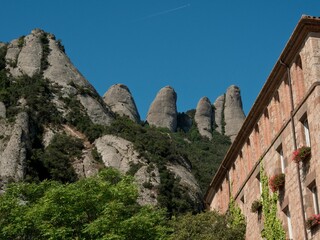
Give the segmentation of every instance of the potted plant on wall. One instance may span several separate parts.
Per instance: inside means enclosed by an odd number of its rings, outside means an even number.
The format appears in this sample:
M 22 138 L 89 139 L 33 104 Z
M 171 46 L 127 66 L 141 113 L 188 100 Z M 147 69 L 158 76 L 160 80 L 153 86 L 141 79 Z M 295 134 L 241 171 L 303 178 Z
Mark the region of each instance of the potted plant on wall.
M 306 146 L 304 146 L 299 148 L 293 152 L 293 156 L 292 160 L 296 163 L 308 161 L 306 160 L 310 159 L 311 153 L 311 148 Z
M 255 213 L 259 211 L 262 207 L 262 201 L 259 199 L 257 199 L 253 201 L 251 207 L 251 212 Z
M 315 214 L 313 215 L 306 220 L 306 227 L 309 229 L 314 228 L 312 227 L 316 226 L 320 224 L 320 214 Z
M 275 176 L 270 177 L 269 181 L 269 185 L 272 191 L 273 192 L 277 191 L 283 187 L 284 187 L 285 181 L 285 174 L 281 173 L 282 174 L 273 175 Z

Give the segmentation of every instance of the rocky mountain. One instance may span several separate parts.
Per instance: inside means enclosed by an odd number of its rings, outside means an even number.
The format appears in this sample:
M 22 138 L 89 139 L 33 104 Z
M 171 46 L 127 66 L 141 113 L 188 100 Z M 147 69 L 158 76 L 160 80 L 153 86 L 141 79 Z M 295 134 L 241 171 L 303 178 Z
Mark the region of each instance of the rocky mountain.
M 120 84 L 112 85 L 102 98 L 93 87 L 74 66 L 66 54 L 62 43 L 52 35 L 36 28 L 29 35 L 20 37 L 7 44 L 0 43 L 0 129 L 0 192 L 5 190 L 6 183 L 13 181 L 41 181 L 45 179 L 52 179 L 66 183 L 97 174 L 101 168 L 112 167 L 119 169 L 122 173 L 134 176 L 139 190 L 139 204 L 160 205 L 167 208 L 171 214 L 189 211 L 199 211 L 202 207 L 202 196 L 230 143 L 228 136 L 233 137 L 238 132 L 243 115 L 239 88 L 233 86 L 229 88 L 220 105 L 214 104 L 215 110 L 206 96 L 200 100 L 195 111 L 184 113 L 178 113 L 176 105 L 177 95 L 173 88 L 169 86 L 161 88 L 151 105 L 145 123 L 142 123 L 133 97 L 126 85 Z M 218 127 L 216 132 L 214 122 Z

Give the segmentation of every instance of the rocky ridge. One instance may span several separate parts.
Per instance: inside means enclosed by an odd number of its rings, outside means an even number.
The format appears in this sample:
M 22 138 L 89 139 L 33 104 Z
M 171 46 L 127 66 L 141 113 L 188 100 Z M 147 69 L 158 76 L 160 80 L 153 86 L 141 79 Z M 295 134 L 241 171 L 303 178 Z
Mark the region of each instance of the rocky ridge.
M 74 138 L 80 139 L 84 146 L 81 155 L 71 161 L 73 167 L 78 177 L 87 177 L 96 174 L 100 168 L 111 166 L 116 168 L 125 173 L 131 172 L 134 166 L 136 170 L 134 175 L 139 187 L 139 203 L 157 205 L 158 189 L 161 183 L 160 171 L 164 172 L 168 170 L 183 189 L 187 189 L 190 198 L 201 203 L 201 191 L 196 179 L 191 172 L 193 165 L 181 156 L 165 164 L 165 170 L 161 169 L 135 149 L 134 143 L 118 136 L 104 133 L 100 134 L 103 127 L 111 126 L 117 115 L 126 116 L 136 123 L 140 123 L 140 117 L 130 90 L 124 84 L 118 84 L 111 86 L 102 99 L 94 88 L 73 65 L 65 53 L 60 41 L 56 40 L 54 35 L 35 28 L 29 35 L 11 41 L 8 45 L 1 43 L 0 48 L 6 48 L 6 53 L 4 57 L 5 68 L 0 70 L 5 72 L 12 79 L 17 79 L 24 76 L 35 77 L 39 76 L 49 83 L 52 98 L 48 101 L 55 106 L 62 119 L 60 123 L 46 122 L 41 126 L 36 126 L 29 114 L 32 103 L 29 102 L 21 96 L 15 109 L 19 112 L 13 116 L 12 109 L 8 112 L 9 103 L 0 99 L 0 181 L 15 180 L 24 180 L 29 159 L 36 141 L 40 140 L 36 150 L 44 151 L 49 147 L 52 140 L 57 134 L 65 134 Z M 234 86 L 228 90 L 225 97 L 219 106 L 215 104 L 215 113 L 208 98 L 204 97 L 199 101 L 194 117 L 187 114 L 179 114 L 176 107 L 177 95 L 172 87 L 166 86 L 160 90 L 151 105 L 146 119 L 149 125 L 168 129 L 173 133 L 179 128 L 187 132 L 192 126 L 192 121 L 196 123 L 199 133 L 208 139 L 212 139 L 212 132 L 216 124 L 222 133 L 223 119 L 225 123 L 225 135 L 234 137 L 243 121 L 240 89 Z M 94 137 L 90 142 L 83 129 L 89 129 Z M 41 139 L 34 140 L 36 135 L 40 135 Z M 101 156 L 101 162 L 98 161 L 96 155 Z M 178 156 L 168 156 L 168 158 L 175 158 Z M 91 123 L 87 122 L 86 117 L 90 119 Z M 42 132 L 38 129 L 44 128 Z

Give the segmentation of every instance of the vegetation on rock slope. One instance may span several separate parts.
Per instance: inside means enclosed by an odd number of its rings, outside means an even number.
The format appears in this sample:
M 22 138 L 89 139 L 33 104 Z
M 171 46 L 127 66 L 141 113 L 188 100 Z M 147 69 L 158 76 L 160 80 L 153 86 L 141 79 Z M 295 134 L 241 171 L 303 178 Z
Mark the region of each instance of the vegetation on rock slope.
M 153 240 L 187 239 L 196 240 L 201 239 L 210 240 L 219 239 L 223 240 L 244 239 L 242 228 L 237 228 L 228 224 L 234 221 L 231 215 L 221 215 L 215 212 L 202 213 L 195 216 L 190 214 L 169 220 L 166 217 L 165 209 L 159 209 L 148 206 L 141 206 L 136 203 L 137 195 L 137 188 L 132 184 L 133 180 L 131 176 L 124 176 L 114 169 L 109 168 L 100 172 L 97 176 L 80 180 L 70 184 L 63 184 L 53 181 L 44 181 L 38 184 L 34 183 L 17 183 L 9 185 L 7 192 L 0 197 L 0 239 L 92 239 L 119 240 Z
M 179 185 L 180 179 L 176 178 L 166 167 L 167 162 L 177 163 L 190 168 L 204 193 L 215 171 L 219 165 L 230 143 L 228 138 L 216 132 L 212 141 L 201 137 L 195 125 L 186 134 L 182 131 L 173 134 L 167 130 L 137 124 L 126 118 L 118 116 L 110 127 L 93 124 L 84 109 L 75 96 L 66 98 L 60 97 L 69 112 L 64 118 L 53 103 L 54 94 L 59 95 L 58 89 L 53 87 L 39 75 L 32 77 L 24 76 L 15 79 L 9 78 L 3 70 L 0 79 L 0 83 L 3 87 L 0 93 L 0 101 L 4 102 L 7 108 L 7 116 L 12 119 L 21 109 L 20 102 L 23 98 L 27 105 L 26 110 L 29 114 L 34 131 L 31 148 L 29 152 L 27 171 L 28 181 L 37 180 L 52 179 L 67 182 L 75 181 L 76 177 L 69 162 L 75 157 L 64 148 L 73 144 L 81 151 L 81 146 L 72 139 L 58 135 L 46 150 L 42 144 L 42 134 L 44 125 L 58 125 L 62 123 L 69 123 L 85 134 L 91 142 L 105 134 L 115 135 L 131 141 L 138 152 L 146 159 L 157 166 L 160 173 L 161 183 L 159 187 L 159 205 L 167 208 L 170 215 L 174 215 L 190 211 L 198 213 L 201 209 L 201 203 L 190 199 L 187 190 Z M 54 147 L 59 142 L 63 143 L 60 148 Z M 129 172 L 134 173 L 134 169 Z
M 0 239 L 27 239 L 31 238 L 44 239 L 78 239 L 164 239 L 181 236 L 187 232 L 192 233 L 191 239 L 231 239 L 230 236 L 239 236 L 240 240 L 244 235 L 227 226 L 231 219 L 216 213 L 203 213 L 196 216 L 182 214 L 190 212 L 197 213 L 202 210 L 201 203 L 190 198 L 187 190 L 180 185 L 180 179 L 168 170 L 166 164 L 171 163 L 183 165 L 192 172 L 204 193 L 230 144 L 230 139 L 214 131 L 212 142 L 200 136 L 194 124 L 188 132 L 180 130 L 176 133 L 142 124 L 137 124 L 126 118 L 117 116 L 110 127 L 93 124 L 83 107 L 75 95 L 62 95 L 59 87 L 53 86 L 40 74 L 30 77 L 25 75 L 13 79 L 5 69 L 6 46 L 0 49 L 0 101 L 5 103 L 8 121 L 13 122 L 17 113 L 24 110 L 28 113 L 30 129 L 30 143 L 27 156 L 27 183 L 12 184 L 4 195 L 0 196 Z M 151 167 L 156 165 L 159 169 L 161 182 L 159 187 L 158 203 L 165 211 L 136 205 L 137 193 L 135 187 L 129 183 L 131 176 L 122 176 L 113 170 L 104 171 L 95 177 L 78 181 L 71 164 L 73 160 L 80 157 L 83 146 L 81 140 L 62 134 L 56 134 L 47 147 L 43 147 L 43 135 L 45 127 L 60 129 L 62 124 L 71 125 L 86 135 L 91 142 L 105 134 L 112 134 L 131 141 L 138 152 L 149 161 Z M 47 35 L 43 35 L 41 39 L 44 54 L 41 60 L 41 73 L 48 67 L 47 57 L 50 52 Z M 94 89 L 85 89 L 73 84 L 78 94 L 89 95 L 102 102 Z M 65 105 L 63 110 L 57 109 L 56 100 Z M 128 173 L 132 175 L 136 172 L 137 166 L 133 165 Z M 199 229 L 195 230 L 188 228 L 192 225 Z M 218 229 L 214 226 L 225 226 Z M 171 218 L 170 224 L 166 217 Z

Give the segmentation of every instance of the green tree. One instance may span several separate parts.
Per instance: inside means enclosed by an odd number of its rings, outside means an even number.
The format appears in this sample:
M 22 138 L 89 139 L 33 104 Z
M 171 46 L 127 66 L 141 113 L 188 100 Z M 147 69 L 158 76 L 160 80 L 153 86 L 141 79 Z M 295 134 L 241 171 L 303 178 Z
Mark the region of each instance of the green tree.
M 170 236 L 169 240 L 218 240 L 238 240 L 244 239 L 244 232 L 240 229 L 236 227 L 230 226 L 230 217 L 226 215 L 222 215 L 214 211 L 210 212 L 206 212 L 195 215 L 189 213 L 185 215 L 172 220 L 172 226 L 175 232 Z
M 117 171 L 110 168 L 100 172 L 97 176 L 77 181 L 76 183 L 64 184 L 53 181 L 44 181 L 39 184 L 31 183 L 18 183 L 10 185 L 7 189 L 5 194 L 0 197 L 0 239 L 109 239 L 125 240 L 127 239 L 138 240 L 149 239 L 147 240 L 166 239 L 168 232 L 164 211 L 155 209 L 149 206 L 140 206 L 136 203 L 137 195 L 137 189 L 132 183 L 133 179 L 129 176 L 123 176 Z

